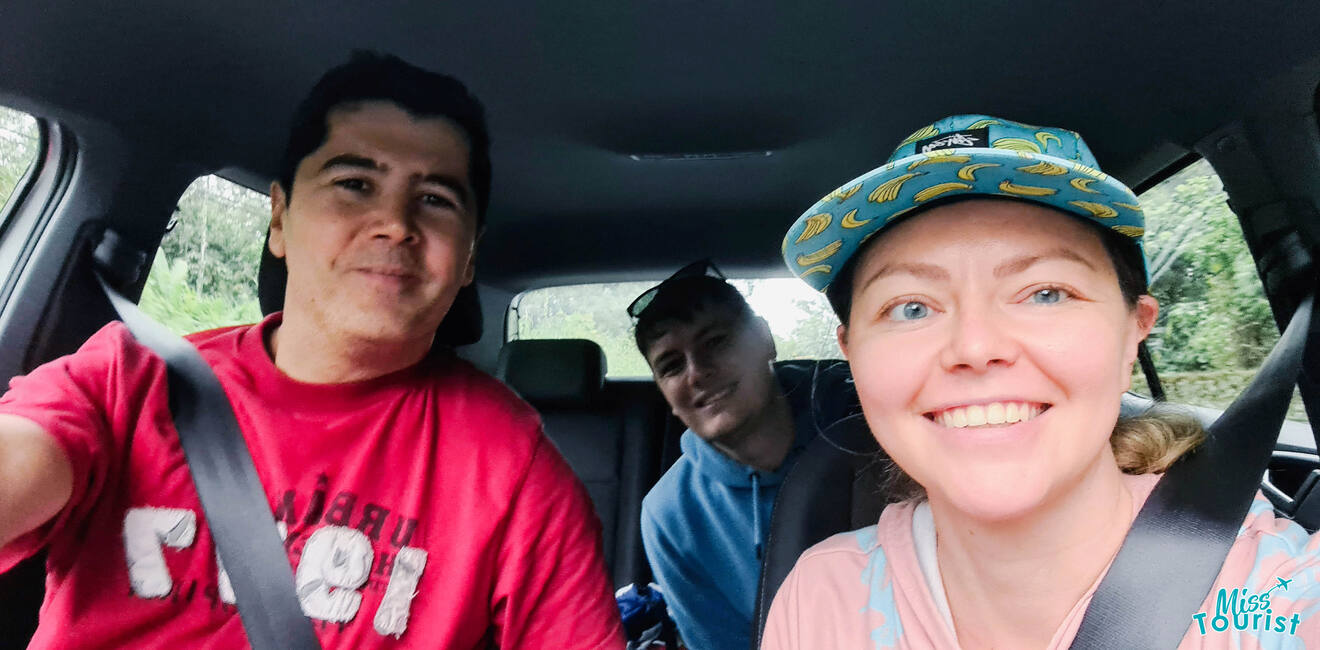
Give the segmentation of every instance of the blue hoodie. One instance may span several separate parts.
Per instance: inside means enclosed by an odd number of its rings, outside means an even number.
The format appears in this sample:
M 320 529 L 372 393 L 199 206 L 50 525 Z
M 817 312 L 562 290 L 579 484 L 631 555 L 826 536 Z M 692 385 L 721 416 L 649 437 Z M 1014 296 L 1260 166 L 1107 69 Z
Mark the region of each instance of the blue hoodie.
M 689 429 L 681 435 L 682 455 L 645 497 L 642 507 L 641 528 L 646 554 L 658 582 L 664 590 L 668 609 L 688 647 L 694 650 L 742 650 L 749 647 L 762 554 L 778 487 L 808 442 L 829 423 L 856 410 L 847 406 L 856 402 L 845 367 L 822 365 L 819 373 L 815 362 L 789 362 L 776 365 L 776 374 L 793 414 L 797 438 L 782 465 L 774 472 L 760 471 L 732 460 Z M 822 401 L 839 405 L 832 408 L 821 407 Z M 826 374 L 833 381 L 821 381 Z

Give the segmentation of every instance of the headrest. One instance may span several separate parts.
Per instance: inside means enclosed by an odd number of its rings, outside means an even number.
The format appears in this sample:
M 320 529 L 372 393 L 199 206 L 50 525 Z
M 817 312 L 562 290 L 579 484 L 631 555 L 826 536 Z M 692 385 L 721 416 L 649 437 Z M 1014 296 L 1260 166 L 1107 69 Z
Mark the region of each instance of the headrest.
M 603 350 L 593 341 L 582 339 L 552 339 L 548 340 L 517 340 L 506 343 L 500 351 L 496 375 L 533 405 L 552 404 L 559 406 L 584 406 L 590 403 L 601 390 L 606 372 L 606 360 Z
M 460 289 L 449 311 L 439 325 L 433 345 L 461 346 L 476 343 L 482 337 L 483 319 L 475 282 Z M 269 235 L 268 231 L 258 271 L 258 296 L 262 313 L 266 315 L 282 309 L 287 283 L 287 268 L 283 259 L 275 257 L 269 250 Z

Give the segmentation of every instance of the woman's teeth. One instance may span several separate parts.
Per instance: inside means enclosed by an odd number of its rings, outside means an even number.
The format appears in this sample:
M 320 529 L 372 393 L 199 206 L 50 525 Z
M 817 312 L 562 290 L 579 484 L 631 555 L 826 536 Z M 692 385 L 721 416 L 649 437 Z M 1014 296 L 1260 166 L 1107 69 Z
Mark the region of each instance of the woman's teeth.
M 958 428 L 990 426 L 1022 422 L 1035 418 L 1047 407 L 1042 404 L 1019 402 L 996 402 L 992 403 L 947 409 L 933 414 L 930 418 L 948 428 Z

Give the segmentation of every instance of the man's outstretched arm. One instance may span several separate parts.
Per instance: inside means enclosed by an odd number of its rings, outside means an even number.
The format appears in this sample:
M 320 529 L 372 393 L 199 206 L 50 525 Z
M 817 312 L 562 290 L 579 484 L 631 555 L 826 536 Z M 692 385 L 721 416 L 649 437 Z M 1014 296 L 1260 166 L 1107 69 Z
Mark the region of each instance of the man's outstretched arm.
M 63 450 L 53 437 L 31 420 L 17 416 L 0 414 L 0 548 L 50 520 L 66 505 L 72 494 L 73 482 L 72 467 Z

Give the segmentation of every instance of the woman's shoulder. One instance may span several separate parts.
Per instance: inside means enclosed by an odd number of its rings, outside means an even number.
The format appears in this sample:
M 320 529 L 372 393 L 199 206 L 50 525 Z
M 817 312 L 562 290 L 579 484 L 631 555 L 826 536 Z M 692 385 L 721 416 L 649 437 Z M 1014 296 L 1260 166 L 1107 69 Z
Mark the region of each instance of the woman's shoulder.
M 885 508 L 877 524 L 854 530 L 836 534 L 808 548 L 798 559 L 798 566 L 810 566 L 812 571 L 832 567 L 842 568 L 851 567 L 860 567 L 883 570 L 888 554 L 892 555 L 897 546 L 910 546 L 912 535 L 912 516 L 916 505 L 913 501 L 889 505 Z

